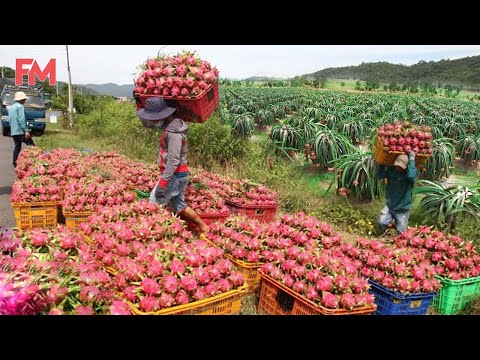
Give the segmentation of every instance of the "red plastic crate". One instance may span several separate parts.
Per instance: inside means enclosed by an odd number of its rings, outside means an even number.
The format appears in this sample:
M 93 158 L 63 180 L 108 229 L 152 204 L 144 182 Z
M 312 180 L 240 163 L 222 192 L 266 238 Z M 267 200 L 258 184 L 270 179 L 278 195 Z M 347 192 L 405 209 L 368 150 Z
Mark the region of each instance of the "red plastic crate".
M 165 99 L 169 105 L 176 108 L 175 116 L 189 122 L 204 123 L 212 114 L 218 105 L 219 101 L 219 94 L 218 83 L 215 83 L 208 88 L 201 95 L 194 97 L 177 97 L 147 94 L 135 94 L 136 104 L 136 109 L 144 108 L 146 99 L 153 97 L 160 97 Z
M 278 208 L 278 204 L 272 205 L 242 205 L 237 203 L 230 200 L 225 200 L 226 205 L 230 210 L 231 214 L 235 215 L 242 214 L 250 218 L 256 219 L 261 222 L 269 222 L 274 220 Z

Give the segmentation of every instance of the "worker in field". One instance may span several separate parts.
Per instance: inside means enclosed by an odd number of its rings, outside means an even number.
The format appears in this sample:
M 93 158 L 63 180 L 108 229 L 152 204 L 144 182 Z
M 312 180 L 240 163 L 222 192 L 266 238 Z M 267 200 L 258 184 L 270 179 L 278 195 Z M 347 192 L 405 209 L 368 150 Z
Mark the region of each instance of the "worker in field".
M 13 158 L 13 166 L 16 167 L 17 165 L 17 160 L 22 148 L 22 142 L 29 146 L 35 146 L 35 145 L 31 137 L 30 131 L 27 125 L 24 104 L 28 98 L 23 91 L 15 92 L 14 103 L 9 107 L 8 112 L 9 119 L 11 131 L 11 135 L 13 139 L 14 143 Z
M 161 174 L 160 180 L 152 191 L 151 199 L 161 206 L 169 204 L 173 211 L 183 219 L 194 223 L 199 229 L 201 233 L 207 232 L 209 228 L 196 212 L 185 203 L 184 194 L 188 179 L 189 171 L 187 163 L 187 136 L 188 126 L 183 120 L 174 116 L 176 109 L 168 106 L 164 98 L 152 97 L 146 100 L 144 108 L 137 110 L 137 115 L 145 126 L 149 128 L 157 128 L 162 130 L 159 142 L 159 148 L 157 160 Z
M 412 202 L 412 194 L 414 183 L 417 177 L 417 170 L 415 166 L 415 153 L 411 150 L 408 155 L 403 154 L 398 156 L 395 161 L 393 166 L 378 165 L 377 170 L 377 179 L 387 179 L 386 194 L 386 205 L 382 208 L 378 223 L 383 232 L 388 228 L 392 227 L 392 220 L 397 233 L 401 233 L 407 229 Z

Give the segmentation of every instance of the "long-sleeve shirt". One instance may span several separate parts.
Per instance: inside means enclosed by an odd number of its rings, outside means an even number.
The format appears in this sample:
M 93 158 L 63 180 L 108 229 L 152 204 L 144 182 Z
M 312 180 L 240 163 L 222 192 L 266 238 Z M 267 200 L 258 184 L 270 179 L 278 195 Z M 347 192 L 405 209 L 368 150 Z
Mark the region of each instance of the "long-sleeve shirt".
M 9 119 L 11 131 L 11 136 L 18 135 L 23 135 L 29 131 L 26 121 L 25 110 L 23 105 L 18 102 L 11 105 L 8 112 L 9 114 Z
M 417 171 L 415 167 L 415 160 L 409 160 L 406 171 L 404 172 L 399 172 L 395 170 L 395 167 L 391 166 L 386 167 L 383 165 L 378 166 L 376 175 L 377 179 L 387 179 L 386 195 L 387 201 L 387 206 L 394 211 L 406 211 L 410 210 L 412 202 L 412 192 L 415 180 L 417 176 Z
M 174 120 L 167 124 L 162 124 L 161 129 L 163 130 L 159 145 L 158 162 L 161 173 L 161 180 L 168 181 L 173 177 L 175 173 L 181 173 L 185 175 L 188 173 L 187 156 L 187 143 L 186 136 L 188 131 L 188 127 L 184 121 L 176 117 Z

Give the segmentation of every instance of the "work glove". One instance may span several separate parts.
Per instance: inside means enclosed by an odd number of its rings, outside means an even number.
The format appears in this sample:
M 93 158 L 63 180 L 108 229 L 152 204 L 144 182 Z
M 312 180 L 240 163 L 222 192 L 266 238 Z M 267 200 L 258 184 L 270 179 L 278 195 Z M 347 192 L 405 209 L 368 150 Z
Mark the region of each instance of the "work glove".
M 411 160 L 415 160 L 415 153 L 413 151 L 409 151 L 408 156 L 410 161 Z

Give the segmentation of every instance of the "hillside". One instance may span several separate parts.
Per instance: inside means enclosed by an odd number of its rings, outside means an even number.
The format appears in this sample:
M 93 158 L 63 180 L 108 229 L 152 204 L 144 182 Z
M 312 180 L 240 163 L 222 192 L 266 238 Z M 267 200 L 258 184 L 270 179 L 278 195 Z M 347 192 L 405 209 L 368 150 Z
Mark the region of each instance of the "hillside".
M 84 95 L 96 95 L 99 93 L 91 89 L 85 87 L 81 85 L 73 84 L 73 89 L 75 93 L 80 93 Z M 0 90 L 2 89 L 5 84 L 11 85 L 15 85 L 15 78 L 0 78 Z M 58 88 L 60 92 L 64 91 L 66 92 L 68 87 L 67 83 L 59 81 L 58 82 Z M 47 92 L 51 92 L 53 95 L 55 92 L 55 87 L 53 87 L 49 89 L 44 90 Z M 37 85 L 42 84 L 42 82 L 38 81 L 38 78 L 36 82 Z M 23 85 L 27 85 L 26 83 Z
M 474 56 L 452 60 L 428 61 L 430 62 L 420 61 L 419 63 L 409 66 L 398 64 L 393 64 L 386 62 L 364 63 L 357 66 L 353 66 L 330 68 L 324 69 L 310 74 L 302 75 L 302 77 L 313 79 L 327 78 L 365 80 L 376 80 L 382 82 L 397 82 L 401 83 L 412 82 L 422 82 L 463 85 L 464 88 L 476 89 L 480 89 L 480 56 Z
M 89 84 L 81 85 L 87 88 L 96 91 L 97 93 L 119 97 L 127 97 L 132 98 L 133 87 L 134 88 L 133 84 L 127 85 L 119 85 L 112 83 L 108 83 L 106 84 Z

